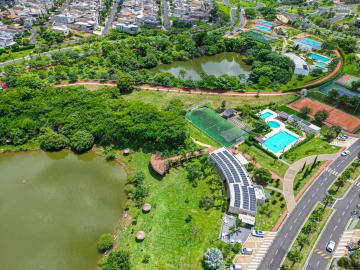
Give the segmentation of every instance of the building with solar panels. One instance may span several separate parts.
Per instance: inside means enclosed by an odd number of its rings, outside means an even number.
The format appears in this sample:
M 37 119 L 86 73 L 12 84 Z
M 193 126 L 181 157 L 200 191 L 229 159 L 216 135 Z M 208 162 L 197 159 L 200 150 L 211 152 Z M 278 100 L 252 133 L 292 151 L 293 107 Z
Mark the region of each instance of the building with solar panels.
M 249 215 L 254 217 L 256 215 L 257 203 L 257 195 L 259 192 L 258 188 L 254 187 L 251 182 L 250 178 L 245 168 L 238 159 L 233 156 L 232 153 L 225 148 L 220 148 L 210 153 L 209 159 L 224 182 L 227 190 L 227 196 L 229 203 L 228 212 L 235 214 L 242 214 Z

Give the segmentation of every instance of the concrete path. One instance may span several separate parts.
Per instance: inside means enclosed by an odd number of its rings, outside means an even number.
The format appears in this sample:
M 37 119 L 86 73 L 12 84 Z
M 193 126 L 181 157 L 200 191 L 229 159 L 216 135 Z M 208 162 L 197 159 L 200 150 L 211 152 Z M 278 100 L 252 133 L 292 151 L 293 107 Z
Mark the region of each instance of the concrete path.
M 193 138 L 192 136 L 191 139 L 194 143 L 199 145 L 200 146 L 207 148 L 209 148 L 214 147 L 214 146 L 206 144 Z
M 312 155 L 314 156 L 309 156 L 301 159 L 293 163 L 288 169 L 285 174 L 283 182 L 283 192 L 285 199 L 288 211 L 290 214 L 296 205 L 296 202 L 293 190 L 293 183 L 296 175 L 302 168 L 305 162 L 307 163 L 305 164 L 310 164 L 313 162 L 316 157 L 316 155 Z M 317 161 L 325 161 L 334 160 L 341 154 L 320 154 L 322 155 L 318 155 Z
M 265 189 L 267 189 L 275 191 L 280 193 L 283 194 L 283 190 L 280 189 L 275 187 L 270 186 L 266 186 Z

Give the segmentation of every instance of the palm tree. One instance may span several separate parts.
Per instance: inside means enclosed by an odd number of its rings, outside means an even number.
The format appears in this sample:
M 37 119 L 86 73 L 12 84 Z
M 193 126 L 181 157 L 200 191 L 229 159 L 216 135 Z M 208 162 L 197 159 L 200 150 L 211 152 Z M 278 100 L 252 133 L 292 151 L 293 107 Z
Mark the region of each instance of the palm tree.
M 323 201 L 324 205 L 324 208 L 328 207 L 326 206 L 333 203 L 334 201 L 334 197 L 329 194 L 328 194 L 324 197 Z
M 304 247 L 304 246 L 309 244 L 309 241 L 308 236 L 307 236 L 304 234 L 300 234 L 300 236 L 299 236 L 297 241 L 299 246 L 300 246 L 300 252 Z

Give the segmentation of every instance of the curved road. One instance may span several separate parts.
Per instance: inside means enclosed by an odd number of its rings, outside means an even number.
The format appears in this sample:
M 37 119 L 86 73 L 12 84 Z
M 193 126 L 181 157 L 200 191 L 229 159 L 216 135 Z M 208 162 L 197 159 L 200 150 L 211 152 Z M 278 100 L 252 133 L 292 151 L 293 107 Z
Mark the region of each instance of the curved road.
M 342 173 L 345 169 L 357 156 L 357 154 L 360 150 L 360 140 L 357 140 L 349 149 L 351 153 L 347 156 L 341 156 L 334 160 L 330 165 L 313 183 L 302 197 L 293 211 L 286 219 L 276 236 L 272 244 L 269 248 L 258 269 L 261 270 L 274 270 L 279 269 L 289 250 L 293 242 L 297 236 L 307 218 L 317 204 L 322 201 L 330 187 L 336 179 L 338 174 Z

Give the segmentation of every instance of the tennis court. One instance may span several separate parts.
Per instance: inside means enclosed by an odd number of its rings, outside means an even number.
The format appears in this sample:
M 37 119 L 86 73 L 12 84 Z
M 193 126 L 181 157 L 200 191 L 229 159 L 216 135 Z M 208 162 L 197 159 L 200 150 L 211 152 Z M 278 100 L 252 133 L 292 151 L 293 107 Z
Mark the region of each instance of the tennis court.
M 260 42 L 268 44 L 275 41 L 276 39 L 276 38 L 268 36 L 256 31 L 248 31 L 244 33 L 245 35 L 250 37 L 259 42 Z
M 202 107 L 191 111 L 192 112 L 187 113 L 186 118 L 187 120 L 211 138 L 223 146 L 228 147 L 240 142 L 249 135 L 247 133 L 229 121 L 223 118 L 213 110 L 206 107 Z

